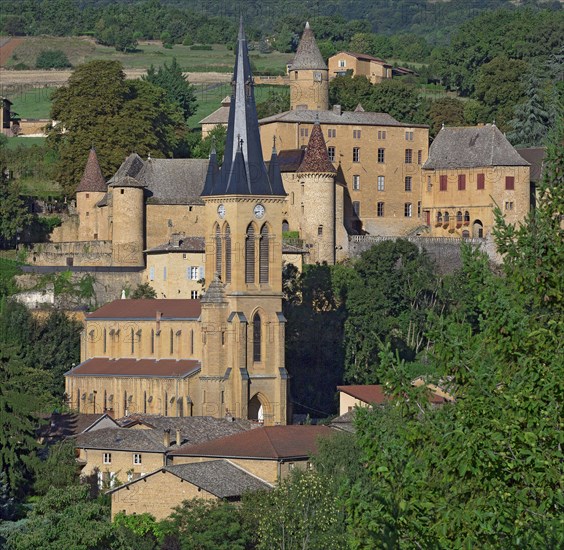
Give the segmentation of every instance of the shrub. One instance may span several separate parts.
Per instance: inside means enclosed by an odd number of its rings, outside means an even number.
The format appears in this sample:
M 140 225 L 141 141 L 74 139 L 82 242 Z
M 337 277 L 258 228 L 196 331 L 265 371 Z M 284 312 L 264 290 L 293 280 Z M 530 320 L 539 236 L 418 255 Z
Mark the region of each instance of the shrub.
M 72 66 L 66 55 L 63 51 L 59 50 L 42 50 L 38 56 L 36 62 L 36 69 L 60 69 L 72 67 Z
M 191 50 L 210 51 L 213 49 L 211 45 L 194 45 L 190 47 Z

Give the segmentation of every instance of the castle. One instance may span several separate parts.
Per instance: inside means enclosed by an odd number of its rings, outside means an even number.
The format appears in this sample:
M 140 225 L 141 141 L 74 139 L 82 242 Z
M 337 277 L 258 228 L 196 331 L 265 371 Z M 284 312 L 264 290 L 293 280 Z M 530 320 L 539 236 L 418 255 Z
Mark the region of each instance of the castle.
M 301 267 L 303 263 L 325 262 L 332 264 L 352 255 L 351 242 L 361 239 L 419 236 L 423 237 L 488 239 L 493 225 L 493 208 L 497 204 L 512 223 L 523 219 L 531 207 L 530 167 L 493 124 L 464 128 L 442 128 L 430 148 L 427 126 L 401 123 L 386 113 L 365 112 L 360 104 L 353 112 L 342 111 L 338 104 L 329 109 L 329 70 L 317 46 L 312 30 L 307 23 L 290 70 L 290 110 L 258 121 L 256 145 L 268 159 L 267 170 L 280 173 L 287 196 L 281 207 L 281 236 L 282 261 Z M 109 284 L 116 298 L 116 281 L 124 287 L 148 282 L 161 298 L 198 298 L 214 275 L 206 263 L 209 240 L 204 184 L 217 169 L 215 155 L 208 159 L 141 159 L 136 153 L 129 156 L 107 184 L 102 175 L 93 149 L 76 193 L 76 214 L 53 232 L 51 244 L 40 245 L 31 256 L 31 264 L 94 267 L 100 274 L 106 269 L 113 270 L 114 285 Z M 234 108 L 234 95 L 201 123 L 205 133 L 215 124 L 228 124 Z

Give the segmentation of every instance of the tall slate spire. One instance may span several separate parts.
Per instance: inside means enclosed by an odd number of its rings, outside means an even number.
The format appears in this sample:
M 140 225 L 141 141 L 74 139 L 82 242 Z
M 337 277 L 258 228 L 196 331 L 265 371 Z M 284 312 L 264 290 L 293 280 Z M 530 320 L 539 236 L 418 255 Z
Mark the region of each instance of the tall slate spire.
M 213 168 L 208 173 L 202 196 L 214 195 L 286 195 L 282 187 L 271 183 L 264 161 L 262 153 L 254 93 L 254 83 L 250 65 L 247 43 L 241 18 L 236 59 L 232 82 L 232 89 L 224 160 L 218 175 Z
M 107 192 L 107 186 L 100 167 L 95 149 L 93 146 L 89 153 L 84 173 L 78 186 L 75 192 Z

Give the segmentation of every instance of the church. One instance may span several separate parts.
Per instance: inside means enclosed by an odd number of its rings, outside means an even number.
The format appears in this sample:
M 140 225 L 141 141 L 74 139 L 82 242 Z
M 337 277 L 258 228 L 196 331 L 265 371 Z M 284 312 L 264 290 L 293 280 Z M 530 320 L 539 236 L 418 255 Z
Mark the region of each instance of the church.
M 208 282 L 205 294 L 199 299 L 118 300 L 107 304 L 86 317 L 81 353 L 81 363 L 65 374 L 67 394 L 70 408 L 85 413 L 111 411 L 118 417 L 134 413 L 250 418 L 268 425 L 286 424 L 288 420 L 288 377 L 284 360 L 285 321 L 282 311 L 282 241 L 283 213 L 286 197 L 276 152 L 273 148 L 267 169 L 262 153 L 247 43 L 241 23 L 233 78 L 226 147 L 223 164 L 219 168 L 215 153 L 211 155 L 204 178 L 199 217 L 205 233 L 204 251 Z M 134 206 L 142 201 L 144 182 L 128 174 L 118 174 L 110 185 L 114 210 L 122 201 L 129 204 L 130 218 L 122 221 L 119 230 L 113 218 L 113 240 L 124 245 L 119 262 L 141 263 L 143 248 L 134 237 L 140 232 Z M 98 205 L 103 201 L 90 177 L 81 192 Z M 89 230 L 102 230 L 94 225 Z M 189 213 L 189 205 L 181 205 Z

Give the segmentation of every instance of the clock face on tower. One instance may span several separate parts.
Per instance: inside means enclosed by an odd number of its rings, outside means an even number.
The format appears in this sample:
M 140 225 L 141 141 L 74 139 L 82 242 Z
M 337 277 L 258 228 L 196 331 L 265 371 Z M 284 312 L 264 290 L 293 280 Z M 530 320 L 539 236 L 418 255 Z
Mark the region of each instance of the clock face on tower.
M 218 206 L 217 211 L 218 215 L 222 220 L 225 216 L 226 210 L 224 205 L 222 204 Z
M 265 213 L 265 209 L 263 205 L 261 204 L 257 204 L 254 208 L 253 213 L 254 211 L 254 214 L 257 219 L 261 219 L 263 218 Z

